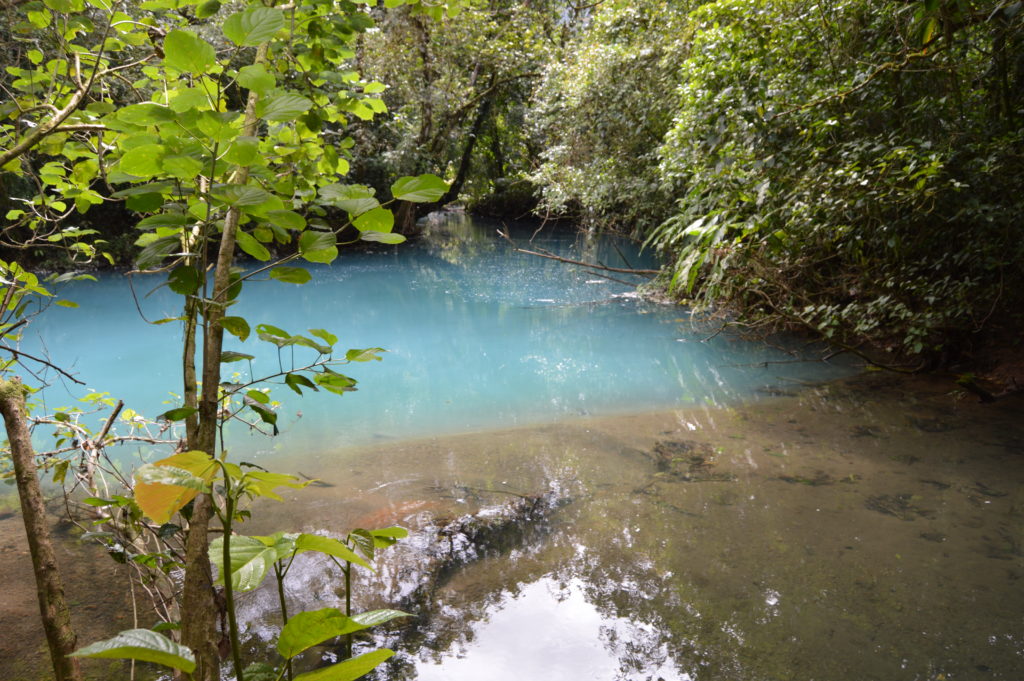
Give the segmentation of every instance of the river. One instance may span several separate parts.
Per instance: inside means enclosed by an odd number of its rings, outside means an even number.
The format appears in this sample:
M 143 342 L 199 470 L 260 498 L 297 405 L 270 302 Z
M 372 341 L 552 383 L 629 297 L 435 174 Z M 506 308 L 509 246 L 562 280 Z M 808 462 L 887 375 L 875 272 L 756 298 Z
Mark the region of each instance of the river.
M 449 519 L 498 510 L 517 498 L 543 495 L 554 500 L 541 518 L 489 544 L 437 581 L 416 620 L 380 637 L 399 652 L 381 679 L 580 679 L 694 681 L 1019 679 L 1024 669 L 1024 594 L 1017 582 L 1024 573 L 1024 425 L 1018 400 L 980 406 L 939 379 L 907 379 L 846 364 L 796 361 L 797 342 L 752 343 L 693 321 L 683 309 L 636 300 L 631 287 L 540 258 L 513 253 L 488 224 L 455 214 L 434 220 L 426 240 L 394 249 L 348 255 L 287 297 L 253 292 L 242 313 L 291 331 L 324 326 L 353 347 L 385 346 L 384 361 L 343 369 L 361 381 L 356 393 L 298 401 L 277 388 L 283 434 L 271 440 L 236 429 L 230 447 L 261 464 L 318 478 L 318 485 L 287 494 L 285 503 L 259 506 L 250 532 L 281 530 L 340 533 L 357 526 L 404 524 L 414 535 L 393 551 L 398 565 L 416 565 L 416 548 Z M 82 378 L 148 414 L 174 406 L 174 334 L 141 323 L 122 280 L 109 276 L 75 293 L 81 309 L 56 311 L 34 327 L 55 359 L 73 351 Z M 533 241 L 540 248 L 620 266 L 646 264 L 628 245 L 544 230 Z M 288 584 L 293 611 L 339 603 L 336 572 L 310 561 L 299 566 Z M 272 593 L 255 592 L 241 603 L 251 650 L 263 649 L 275 619 Z M 376 576 L 366 577 L 358 598 L 369 607 L 424 575 L 388 572 L 386 561 Z M 0 518 L 0 566 L 19 556 L 14 517 Z M 141 302 L 144 315 L 173 316 L 172 297 L 160 289 Z M 8 602 L 1 613 L 5 632 L 19 626 L 28 609 Z M 0 670 L 25 670 L 12 642 L 0 647 Z M 256 354 L 255 371 L 277 365 L 276 352 L 253 352 L 253 342 L 236 348 Z M 525 244 L 536 225 L 520 225 L 514 235 Z M 76 585 L 86 589 L 88 570 L 78 570 Z M 47 404 L 71 399 L 50 391 Z

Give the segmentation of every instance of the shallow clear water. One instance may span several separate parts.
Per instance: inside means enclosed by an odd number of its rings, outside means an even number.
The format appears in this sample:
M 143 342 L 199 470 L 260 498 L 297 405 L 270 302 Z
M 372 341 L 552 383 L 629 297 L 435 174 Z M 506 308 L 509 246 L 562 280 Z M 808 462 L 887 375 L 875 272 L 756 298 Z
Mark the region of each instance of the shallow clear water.
M 376 573 L 362 575 L 355 599 L 364 608 L 403 605 L 417 616 L 377 638 L 399 652 L 378 679 L 536 679 L 642 681 L 1013 681 L 1024 676 L 1024 410 L 1018 398 L 982 406 L 956 393 L 945 379 L 906 379 L 877 372 L 852 377 L 844 366 L 794 362 L 782 351 L 695 330 L 682 310 L 614 296 L 629 290 L 549 261 L 513 254 L 483 226 L 452 217 L 435 225 L 431 239 L 396 251 L 348 256 L 284 305 L 250 306 L 248 314 L 294 332 L 311 326 L 332 329 L 353 347 L 384 345 L 391 350 L 383 362 L 352 369 L 363 389 L 346 397 L 299 401 L 278 388 L 286 434 L 270 441 L 235 433 L 237 447 L 264 452 L 272 469 L 319 478 L 319 484 L 256 507 L 247 534 L 286 530 L 342 534 L 353 528 L 403 524 L 413 533 L 381 559 Z M 46 321 L 45 336 L 55 360 L 73 348 L 81 374 L 98 388 L 158 412 L 175 368 L 167 327 L 146 327 L 131 315 L 98 314 L 77 294 L 83 308 Z M 32 586 L 24 569 L 15 518 L 0 514 L 0 573 L 11 576 L 0 619 L 0 678 L 20 678 L 32 658 L 15 642 L 32 638 Z M 559 500 L 541 518 L 512 523 L 443 575 L 431 571 L 429 555 L 441 527 L 470 513 L 493 517 L 522 497 L 545 494 Z M 112 562 L 97 554 L 95 567 L 75 548 L 70 590 L 81 605 L 75 612 L 90 641 L 130 624 L 111 598 Z M 338 570 L 305 558 L 295 564 L 286 587 L 292 613 L 342 603 Z M 240 600 L 250 653 L 265 658 L 277 631 L 276 592 L 263 588 Z M 547 234 L 542 247 L 617 262 L 615 247 Z M 121 314 L 123 283 L 110 278 L 96 289 Z M 153 318 L 173 314 L 158 293 L 143 303 Z M 329 644 L 313 650 L 306 667 L 338 655 Z M 127 669 L 106 667 L 95 678 L 128 678 Z M 276 366 L 276 357 L 263 353 L 257 363 Z M 425 597 L 409 600 L 426 583 Z
M 304 287 L 271 282 L 248 285 L 232 314 L 247 317 L 252 327 L 267 322 L 295 334 L 322 327 L 339 336 L 339 349 L 382 346 L 388 351 L 381 362 L 355 363 L 338 369 L 359 381 L 359 391 L 342 396 L 308 393 L 301 398 L 279 384 L 271 395 L 280 402 L 281 438 L 248 437 L 236 426 L 233 444 L 248 453 L 323 448 L 387 439 L 547 422 L 590 414 L 617 413 L 692 404 L 723 404 L 774 389 L 781 379 L 822 379 L 845 374 L 842 364 L 756 364 L 767 361 L 792 362 L 793 356 L 767 346 L 740 342 L 726 333 L 701 343 L 714 330 L 694 325 L 683 308 L 645 302 L 632 297 L 633 288 L 551 260 L 517 253 L 495 234 L 496 224 L 456 214 L 437 214 L 425 240 L 375 252 L 344 254 L 334 266 L 313 267 L 315 279 Z M 172 394 L 180 392 L 180 331 L 175 324 L 148 326 L 138 314 L 125 276 L 108 275 L 97 282 L 71 286 L 62 295 L 79 303 L 80 309 L 52 308 L 32 326 L 26 342 L 33 353 L 45 349 L 57 364 L 72 367 L 91 389 L 107 393 L 149 417 L 181 404 Z M 651 266 L 630 242 L 592 239 L 550 227 L 537 234 L 532 245 L 569 256 L 619 266 Z M 264 375 L 313 359 L 312 351 L 287 351 L 279 357 L 275 347 L 252 338 L 244 344 L 229 336 L 225 348 L 257 355 L 250 371 Z M 151 279 L 134 279 L 141 313 L 150 321 L 176 316 L 181 299 Z M 58 385 L 46 393 L 49 406 L 64 405 L 72 397 Z M 538 225 L 525 223 L 513 231 L 526 244 Z M 250 377 L 248 362 L 225 364 L 225 369 Z

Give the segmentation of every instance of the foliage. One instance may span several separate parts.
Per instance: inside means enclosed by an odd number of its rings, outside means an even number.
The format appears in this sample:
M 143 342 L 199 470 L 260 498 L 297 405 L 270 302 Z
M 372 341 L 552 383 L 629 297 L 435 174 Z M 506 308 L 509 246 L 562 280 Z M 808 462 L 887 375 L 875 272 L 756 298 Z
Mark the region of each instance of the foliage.
M 596 222 L 625 224 L 644 234 L 672 264 L 668 287 L 705 304 L 726 303 L 752 321 L 772 320 L 807 327 L 835 341 L 855 345 L 867 339 L 901 354 L 934 357 L 966 350 L 969 337 L 1019 308 L 1021 242 L 1019 223 L 1024 109 L 1024 16 L 1019 3 L 922 0 L 911 3 L 819 2 L 812 0 L 716 0 L 661 20 L 657 28 L 644 23 L 641 11 L 666 11 L 656 3 L 601 10 L 568 66 L 549 68 L 546 101 L 561 105 L 549 117 L 554 144 L 538 177 L 552 208 L 576 206 Z M 665 53 L 677 56 L 669 69 L 647 68 L 656 86 L 635 96 L 619 83 L 630 83 L 628 60 Z M 619 119 L 627 134 L 601 127 Z M 595 73 L 627 76 L 590 78 L 587 67 Z M 613 102 L 604 115 L 596 108 Z
M 380 31 L 366 36 L 360 47 L 360 63 L 367 74 L 389 85 L 381 95 L 393 115 L 378 119 L 355 134 L 358 160 L 353 172 L 369 184 L 382 185 L 382 179 L 397 174 L 437 173 L 452 181 L 453 191 L 445 197 L 446 202 L 463 196 L 472 200 L 490 193 L 501 178 L 521 178 L 529 171 L 537 150 L 526 129 L 527 104 L 544 64 L 551 60 L 563 37 L 559 22 L 563 4 L 550 0 L 543 2 L 507 2 L 474 3 L 437 26 L 403 8 L 384 11 Z
M 356 348 L 333 357 L 337 337 L 323 329 L 311 329 L 308 337 L 265 324 L 255 326 L 255 337 L 280 349 L 299 346 L 315 353 L 306 364 L 281 363 L 277 374 L 224 382 L 220 364 L 252 358 L 244 353 L 223 351 L 224 331 L 246 340 L 253 330 L 244 318 L 229 314 L 244 285 L 261 277 L 291 285 L 306 283 L 313 275 L 289 262 L 330 263 L 338 256 L 339 234 L 346 229 L 357 239 L 395 244 L 405 239 L 392 232 L 393 216 L 368 187 L 344 183 L 352 141 L 342 133 L 351 117 L 367 119 L 386 109 L 374 93 L 380 85 L 363 81 L 348 66 L 357 37 L 375 24 L 366 8 L 346 1 L 293 3 L 282 8 L 255 2 L 221 17 L 220 4 L 151 0 L 140 7 L 103 0 L 48 0 L 11 6 L 19 19 L 12 27 L 24 49 L 7 71 L 14 96 L 0 107 L 0 167 L 32 188 L 20 209 L 9 210 L 0 235 L 14 249 L 52 242 L 87 260 L 103 254 L 93 231 L 66 227 L 73 215 L 105 202 L 118 202 L 139 216 L 137 269 L 160 276 L 183 301 L 179 318 L 183 328 L 183 404 L 160 415 L 165 422 L 184 421 L 186 450 L 137 471 L 134 497 L 98 498 L 89 476 L 92 504 L 106 513 L 104 539 L 110 547 L 143 530 L 163 541 L 184 533 L 181 551 L 148 552 L 135 543 L 119 552 L 166 576 L 170 566 L 184 565 L 185 579 L 180 609 L 182 642 L 192 653 L 196 678 L 208 680 L 219 676 L 207 550 L 209 517 L 216 513 L 224 528 L 223 553 L 230 556 L 231 523 L 246 516 L 236 508 L 242 498 L 269 496 L 281 485 L 302 486 L 290 477 L 242 468 L 225 460 L 223 425 L 244 415 L 277 434 L 275 405 L 263 383 L 274 379 L 300 395 L 305 388 L 342 394 L 354 390 L 355 381 L 335 370 L 339 364 L 379 359 L 380 348 Z M 3 333 L 7 337 L 27 320 L 23 298 L 51 296 L 29 272 L 5 263 Z M 397 180 L 389 189 L 394 200 L 436 202 L 449 188 L 438 177 L 420 175 Z M 155 660 L 151 636 L 127 634 L 87 653 Z M 391 7 L 407 4 L 415 15 L 457 14 L 462 2 L 388 0 Z M 233 578 L 224 582 L 236 678 L 243 676 L 233 602 Z M 383 657 L 375 654 L 347 662 L 321 678 L 356 678 Z M 84 432 L 66 412 L 53 420 L 64 438 Z M 246 271 L 233 265 L 237 254 L 265 264 Z M 159 653 L 161 661 L 183 670 L 184 655 Z M 91 447 L 103 447 L 115 412 L 100 435 L 87 441 Z
M 550 62 L 539 90 L 532 118 L 544 143 L 542 162 L 532 178 L 543 188 L 542 210 L 569 215 L 589 225 L 612 226 L 640 235 L 666 218 L 671 208 L 670 195 L 663 190 L 658 170 L 658 144 L 670 127 L 677 108 L 673 93 L 680 77 L 680 66 L 689 53 L 688 3 L 643 0 L 632 3 L 605 3 L 601 5 L 564 60 Z

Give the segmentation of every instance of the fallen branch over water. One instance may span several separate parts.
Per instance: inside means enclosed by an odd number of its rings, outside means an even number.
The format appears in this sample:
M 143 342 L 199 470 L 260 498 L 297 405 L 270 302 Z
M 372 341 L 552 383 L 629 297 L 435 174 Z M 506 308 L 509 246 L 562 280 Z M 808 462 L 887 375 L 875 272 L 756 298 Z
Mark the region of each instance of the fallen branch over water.
M 499 229 L 497 233 L 509 242 L 517 252 L 554 260 L 568 264 L 604 271 L 631 274 L 653 276 L 660 274 L 660 270 L 652 269 L 618 268 L 576 260 L 559 256 L 539 247 L 535 250 L 524 249 L 519 247 L 507 232 Z

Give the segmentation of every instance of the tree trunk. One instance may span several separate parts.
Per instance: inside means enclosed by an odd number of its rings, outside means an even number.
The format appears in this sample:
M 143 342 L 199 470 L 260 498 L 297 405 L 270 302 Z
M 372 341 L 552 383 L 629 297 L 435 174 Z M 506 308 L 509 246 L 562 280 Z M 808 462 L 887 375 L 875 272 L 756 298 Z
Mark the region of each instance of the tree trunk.
M 27 536 L 36 584 L 41 617 L 51 657 L 56 681 L 80 681 L 82 677 L 78 659 L 66 657 L 76 649 L 77 637 L 74 633 L 47 521 L 43 497 L 38 479 L 34 453 L 26 420 L 24 401 L 25 390 L 18 378 L 9 381 L 0 379 L 0 407 L 8 436 L 25 529 Z
M 471 166 L 472 155 L 479 135 L 489 114 L 493 98 L 489 96 L 484 99 L 479 108 L 467 136 L 456 175 L 448 190 L 438 203 L 441 207 L 457 198 L 468 176 Z
M 200 494 L 195 500 L 186 540 L 186 570 L 182 598 L 182 643 L 194 651 L 197 667 L 192 677 L 197 681 L 218 681 L 221 637 L 217 632 L 217 623 L 221 609 L 213 587 L 212 569 L 208 554 L 209 546 L 209 525 L 214 513 L 213 501 L 209 494 Z M 212 285 L 212 295 L 203 303 L 203 331 L 202 388 L 198 398 L 198 422 L 195 428 L 189 428 L 188 448 L 208 453 L 212 458 L 217 456 L 218 409 L 220 405 L 220 372 L 223 338 L 223 320 L 229 297 L 230 275 L 240 217 L 240 209 L 235 205 L 227 211 L 222 229 Z M 258 94 L 250 91 L 246 106 L 243 135 L 256 135 L 258 121 L 255 111 Z M 195 381 L 194 366 L 195 343 L 187 340 L 184 359 L 186 383 L 190 378 L 188 366 L 192 367 L 191 380 Z M 230 181 L 243 186 L 248 181 L 248 167 L 238 167 Z M 264 43 L 258 48 L 253 64 L 266 63 L 269 47 Z

